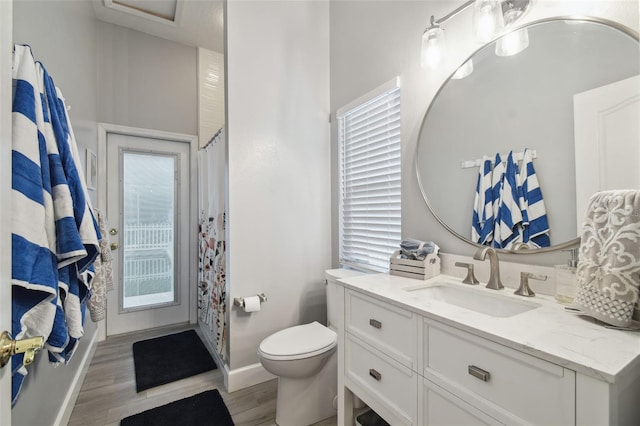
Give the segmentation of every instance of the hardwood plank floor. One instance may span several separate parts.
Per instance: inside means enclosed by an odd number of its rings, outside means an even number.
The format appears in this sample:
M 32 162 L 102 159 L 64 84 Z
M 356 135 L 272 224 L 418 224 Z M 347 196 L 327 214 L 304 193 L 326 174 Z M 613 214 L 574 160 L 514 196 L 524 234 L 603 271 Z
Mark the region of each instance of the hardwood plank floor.
M 113 337 L 99 343 L 78 397 L 68 425 L 73 426 L 114 426 L 119 425 L 120 420 L 131 415 L 212 389 L 218 389 L 226 404 L 236 426 L 275 426 L 275 417 L 277 381 L 273 380 L 228 394 L 224 388 L 223 375 L 219 369 L 136 393 L 132 346 L 134 342 L 190 329 L 195 327 L 187 325 L 182 325 Z M 336 417 L 318 423 L 313 426 L 331 426 L 336 424 Z

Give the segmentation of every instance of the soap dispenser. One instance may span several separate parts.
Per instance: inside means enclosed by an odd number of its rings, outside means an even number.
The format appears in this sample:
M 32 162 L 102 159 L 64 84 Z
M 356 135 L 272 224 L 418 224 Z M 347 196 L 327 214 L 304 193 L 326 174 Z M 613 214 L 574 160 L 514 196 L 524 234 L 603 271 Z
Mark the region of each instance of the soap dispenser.
M 571 256 L 566 265 L 554 265 L 555 271 L 556 286 L 555 297 L 558 302 L 567 305 L 571 305 L 576 294 L 577 284 L 577 275 L 576 273 L 578 261 L 577 255 L 578 253 L 578 247 L 564 251 L 569 251 Z

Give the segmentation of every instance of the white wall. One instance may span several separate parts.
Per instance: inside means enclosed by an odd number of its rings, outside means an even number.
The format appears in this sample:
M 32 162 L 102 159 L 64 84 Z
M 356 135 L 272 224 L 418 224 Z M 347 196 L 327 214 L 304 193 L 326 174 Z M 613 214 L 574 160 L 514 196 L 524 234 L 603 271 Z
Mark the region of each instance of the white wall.
M 96 36 L 92 5 L 88 2 L 50 1 L 37 1 L 15 0 L 14 5 L 13 28 L 14 42 L 31 45 L 35 59 L 41 61 L 65 96 L 67 104 L 71 106 L 70 116 L 80 152 L 84 155 L 84 148 L 95 149 L 97 144 L 96 107 L 97 94 L 95 48 Z M 65 398 L 77 375 L 89 348 L 89 344 L 96 332 L 96 326 L 87 315 L 85 333 L 70 365 L 55 368 L 49 364 L 46 352 L 39 353 L 26 378 L 18 401 L 12 412 L 14 425 L 36 425 L 53 424 L 58 415 L 63 416 L 59 411 L 64 408 Z
M 98 71 L 98 121 L 113 124 L 194 135 L 198 133 L 197 120 L 197 51 L 195 47 L 188 46 L 108 23 L 97 22 L 97 44 L 96 48 Z
M 247 315 L 230 305 L 230 366 L 232 370 L 258 363 L 256 351 L 262 339 L 276 330 L 325 317 L 324 270 L 330 267 L 330 210 L 329 71 L 329 5 L 327 1 L 230 1 L 227 5 L 227 21 L 226 25 L 228 166 L 228 280 L 231 298 L 249 296 L 264 292 L 268 298 L 261 311 Z
M 471 7 L 445 24 L 449 58 L 447 66 L 433 73 L 421 69 L 419 63 L 420 38 L 432 14 L 439 18 L 452 11 L 462 1 L 331 1 L 330 17 L 331 33 L 331 112 L 397 75 L 401 77 L 402 127 L 402 236 L 436 241 L 444 252 L 465 255 L 473 255 L 475 248 L 451 235 L 436 220 L 428 209 L 418 186 L 414 164 L 416 144 L 423 117 L 435 93 L 448 76 L 479 47 L 471 38 Z M 554 16 L 579 15 L 600 17 L 620 22 L 638 32 L 639 7 L 637 0 L 623 1 L 590 0 L 578 1 L 534 1 L 523 23 Z M 526 255 L 501 255 L 505 260 L 546 265 L 565 263 L 567 253 L 553 252 L 548 254 Z M 334 190 L 332 197 L 333 265 L 338 266 L 337 194 Z M 337 134 L 335 124 L 332 128 L 333 189 L 337 188 Z
M 97 110 L 97 98 L 96 94 L 97 70 L 95 58 L 96 26 L 92 4 L 83 4 L 61 0 L 56 1 L 46 0 L 14 0 L 14 43 L 30 45 L 36 60 L 41 61 L 65 96 L 66 102 L 71 108 L 70 115 L 72 119 L 95 121 Z
M 41 0 L 14 0 L 14 43 L 31 45 L 35 59 L 42 62 L 58 87 L 62 90 L 67 104 L 70 108 L 69 114 L 81 157 L 84 165 L 86 147 L 95 152 L 97 145 L 97 67 L 95 57 L 95 49 L 96 37 L 94 12 L 91 4 L 58 0 L 51 1 Z M 92 202 L 96 204 L 95 191 L 89 191 Z
M 220 128 L 224 127 L 225 120 L 224 113 L 224 54 L 203 48 L 199 47 L 197 51 L 198 83 L 198 125 L 199 147 L 203 147 L 210 142 L 213 137 Z

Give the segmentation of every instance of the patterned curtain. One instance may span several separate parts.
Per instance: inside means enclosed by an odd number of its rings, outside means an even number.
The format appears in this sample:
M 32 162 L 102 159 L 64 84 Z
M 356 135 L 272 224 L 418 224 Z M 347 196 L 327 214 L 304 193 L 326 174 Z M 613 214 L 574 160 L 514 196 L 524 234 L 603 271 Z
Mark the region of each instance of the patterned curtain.
M 203 149 L 198 152 L 198 177 L 199 191 L 198 195 L 199 221 L 199 272 L 198 313 L 200 322 L 205 325 L 212 334 L 208 336 L 224 363 L 228 362 L 226 347 L 228 332 L 226 321 L 226 275 L 225 256 L 226 246 L 225 235 L 226 229 L 225 180 L 225 150 L 224 131 L 219 131 L 209 144 Z

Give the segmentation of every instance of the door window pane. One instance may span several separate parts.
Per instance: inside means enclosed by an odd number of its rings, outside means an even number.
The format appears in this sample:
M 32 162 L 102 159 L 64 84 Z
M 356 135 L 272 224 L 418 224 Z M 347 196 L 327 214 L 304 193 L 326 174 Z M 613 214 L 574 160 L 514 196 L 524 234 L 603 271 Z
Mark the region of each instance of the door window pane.
M 176 158 L 172 156 L 158 155 L 125 151 L 123 155 L 123 250 L 122 309 L 128 309 L 176 302 L 174 256 L 174 238 L 176 187 Z

